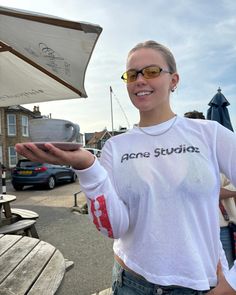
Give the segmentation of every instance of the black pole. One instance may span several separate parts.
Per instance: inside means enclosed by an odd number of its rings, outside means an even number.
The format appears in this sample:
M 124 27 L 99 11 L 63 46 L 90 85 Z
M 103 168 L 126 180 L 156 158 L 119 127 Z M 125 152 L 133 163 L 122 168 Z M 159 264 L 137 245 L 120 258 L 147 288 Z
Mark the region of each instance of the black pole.
M 6 194 L 6 168 L 2 163 L 1 165 L 2 179 L 2 194 Z

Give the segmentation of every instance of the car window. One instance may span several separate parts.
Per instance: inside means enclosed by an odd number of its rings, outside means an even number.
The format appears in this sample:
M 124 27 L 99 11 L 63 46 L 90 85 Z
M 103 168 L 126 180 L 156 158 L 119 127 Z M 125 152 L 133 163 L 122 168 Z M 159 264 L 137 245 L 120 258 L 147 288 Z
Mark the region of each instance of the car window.
M 59 166 L 57 165 L 46 163 L 44 163 L 44 167 L 45 166 L 50 168 L 51 166 L 51 168 Z
M 22 168 L 31 167 L 38 167 L 42 166 L 42 164 L 38 162 L 24 161 L 20 161 L 17 166 Z

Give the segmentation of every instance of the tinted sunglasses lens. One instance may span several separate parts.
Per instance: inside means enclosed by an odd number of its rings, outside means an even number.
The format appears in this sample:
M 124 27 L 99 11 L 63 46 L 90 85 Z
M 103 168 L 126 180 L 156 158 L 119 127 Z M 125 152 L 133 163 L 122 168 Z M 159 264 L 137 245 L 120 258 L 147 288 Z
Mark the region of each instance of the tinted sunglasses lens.
M 148 79 L 154 78 L 159 76 L 161 72 L 161 68 L 160 68 L 156 66 L 151 66 L 153 67 L 148 67 L 144 69 L 143 69 L 142 73 L 143 71 L 143 76 Z
M 127 83 L 133 82 L 136 81 L 137 77 L 139 73 L 142 73 L 143 77 L 147 79 L 151 79 L 159 76 L 162 70 L 160 67 L 156 66 L 149 66 L 151 67 L 147 67 L 139 71 L 134 70 L 130 70 L 124 73 L 121 78 Z
M 136 80 L 137 76 L 137 72 L 134 70 L 130 70 L 126 72 L 122 75 L 122 78 L 124 81 L 128 83 L 133 82 Z

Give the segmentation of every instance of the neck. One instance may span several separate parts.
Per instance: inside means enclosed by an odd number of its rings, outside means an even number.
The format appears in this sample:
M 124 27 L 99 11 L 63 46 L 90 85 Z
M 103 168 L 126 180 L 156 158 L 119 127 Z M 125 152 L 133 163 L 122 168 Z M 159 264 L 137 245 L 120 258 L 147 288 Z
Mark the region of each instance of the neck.
M 175 113 L 171 110 L 167 111 L 169 112 L 154 113 L 150 112 L 140 112 L 140 120 L 138 125 L 141 127 L 146 127 L 156 125 L 164 122 L 169 120 L 175 116 Z

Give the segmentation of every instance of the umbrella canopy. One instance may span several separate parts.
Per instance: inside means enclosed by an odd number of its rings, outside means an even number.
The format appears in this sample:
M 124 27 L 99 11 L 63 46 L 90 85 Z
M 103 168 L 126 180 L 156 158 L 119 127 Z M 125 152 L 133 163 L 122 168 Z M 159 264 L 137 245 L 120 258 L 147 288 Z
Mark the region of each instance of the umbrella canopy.
M 210 107 L 207 112 L 207 119 L 210 120 L 214 120 L 218 122 L 225 127 L 233 131 L 233 128 L 231 124 L 229 113 L 227 108 L 230 104 L 225 97 L 221 92 L 221 89 L 219 88 L 217 93 L 208 104 Z
M 101 27 L 93 24 L 71 21 L 56 17 L 31 12 L 8 8 L 0 6 L 0 107 L 53 100 L 69 99 L 83 97 L 87 97 L 84 86 L 85 72 L 98 38 L 102 31 Z

